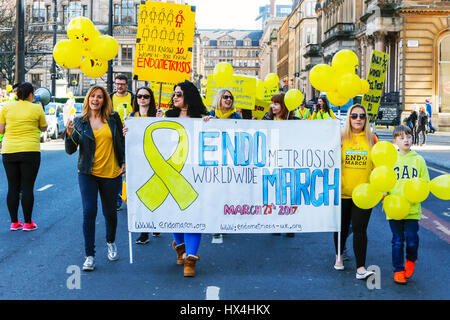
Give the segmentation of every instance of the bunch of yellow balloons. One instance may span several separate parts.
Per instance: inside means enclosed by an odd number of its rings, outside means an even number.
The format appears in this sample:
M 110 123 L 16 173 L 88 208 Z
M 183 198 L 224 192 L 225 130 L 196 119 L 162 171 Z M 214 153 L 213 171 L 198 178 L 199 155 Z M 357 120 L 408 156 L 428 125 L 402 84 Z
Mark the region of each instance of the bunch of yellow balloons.
M 367 209 L 372 208 L 378 204 L 383 197 L 383 193 L 387 193 L 395 187 L 397 183 L 397 175 L 393 168 L 397 161 L 397 151 L 394 145 L 387 141 L 380 141 L 374 145 L 371 151 L 372 160 L 375 167 L 370 176 L 370 183 L 361 184 L 355 187 L 352 196 L 355 205 L 363 209 Z M 428 182 L 420 178 L 415 178 L 407 180 L 403 187 L 403 195 L 397 195 L 391 194 L 386 196 L 383 200 L 383 209 L 388 217 L 395 220 L 400 220 L 406 218 L 410 211 L 410 207 L 411 203 L 420 203 L 427 199 L 430 191 L 437 197 L 444 200 L 450 200 L 450 175 L 441 175 Z
M 118 54 L 119 48 L 117 40 L 110 36 L 101 34 L 95 27 L 91 20 L 85 17 L 76 17 L 70 21 L 67 27 L 67 33 L 69 40 L 63 40 L 58 42 L 53 49 L 53 56 L 57 64 L 67 69 L 78 68 L 87 76 L 91 78 L 98 78 L 104 75 L 108 69 L 108 61 L 113 59 Z
M 368 81 L 364 79 L 360 79 L 356 72 L 359 66 L 359 61 L 357 55 L 351 50 L 347 50 L 343 49 L 336 53 L 332 60 L 332 65 L 322 64 L 318 64 L 311 69 L 309 76 L 310 83 L 317 90 L 325 92 L 328 100 L 332 105 L 339 106 L 344 105 L 352 98 L 359 94 L 364 94 L 368 92 L 370 88 Z

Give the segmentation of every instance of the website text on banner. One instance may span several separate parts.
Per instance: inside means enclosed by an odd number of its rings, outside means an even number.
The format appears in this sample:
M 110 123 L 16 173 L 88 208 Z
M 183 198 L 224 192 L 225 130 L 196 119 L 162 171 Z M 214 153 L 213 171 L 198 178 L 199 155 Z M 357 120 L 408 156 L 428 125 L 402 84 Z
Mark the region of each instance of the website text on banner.
M 361 103 L 367 110 L 369 114 L 369 119 L 371 123 L 375 122 L 377 117 L 384 85 L 386 72 L 389 61 L 389 54 L 373 50 L 372 52 L 369 73 L 367 77 L 367 81 L 369 82 L 370 90 L 364 96 Z
M 220 120 L 212 119 L 207 122 L 195 119 L 162 120 L 154 118 L 127 118 L 126 125 L 129 129 L 126 137 L 128 207 L 128 227 L 130 232 L 189 232 L 212 233 L 262 233 L 285 232 L 335 232 L 340 230 L 340 177 L 341 163 L 339 122 L 335 120 L 321 122 L 305 121 L 282 121 Z M 311 138 L 298 140 L 298 136 L 307 136 Z
M 134 75 L 135 80 L 148 81 L 155 81 L 165 83 L 178 83 L 190 79 L 192 51 L 195 25 L 195 7 L 187 5 L 183 5 L 161 2 L 146 1 L 140 3 L 136 45 L 136 50 L 134 66 Z

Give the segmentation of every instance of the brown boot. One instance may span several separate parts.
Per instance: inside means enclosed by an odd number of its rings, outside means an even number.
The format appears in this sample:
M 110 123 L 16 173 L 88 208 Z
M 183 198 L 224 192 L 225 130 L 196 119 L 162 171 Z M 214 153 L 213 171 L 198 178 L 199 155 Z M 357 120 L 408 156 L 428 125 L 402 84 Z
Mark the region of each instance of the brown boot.
M 195 275 L 195 265 L 198 260 L 200 260 L 200 256 L 199 255 L 195 256 L 193 255 L 189 255 L 184 261 L 184 276 L 187 277 L 194 277 Z
M 185 245 L 184 243 L 177 245 L 176 244 L 174 240 L 172 243 L 172 247 L 176 250 L 177 254 L 177 263 L 178 265 L 182 265 L 184 264 L 185 254 Z

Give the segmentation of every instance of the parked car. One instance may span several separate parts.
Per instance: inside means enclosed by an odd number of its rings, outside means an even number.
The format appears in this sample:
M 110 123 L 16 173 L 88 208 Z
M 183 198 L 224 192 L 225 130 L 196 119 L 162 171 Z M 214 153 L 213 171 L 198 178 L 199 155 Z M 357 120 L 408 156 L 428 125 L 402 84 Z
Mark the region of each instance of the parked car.
M 52 103 L 54 102 L 48 104 L 44 107 L 45 111 L 45 116 L 48 126 L 47 131 L 47 135 L 52 139 L 57 139 L 62 133 L 65 129 L 63 118 L 63 110 L 64 104 L 60 103 Z

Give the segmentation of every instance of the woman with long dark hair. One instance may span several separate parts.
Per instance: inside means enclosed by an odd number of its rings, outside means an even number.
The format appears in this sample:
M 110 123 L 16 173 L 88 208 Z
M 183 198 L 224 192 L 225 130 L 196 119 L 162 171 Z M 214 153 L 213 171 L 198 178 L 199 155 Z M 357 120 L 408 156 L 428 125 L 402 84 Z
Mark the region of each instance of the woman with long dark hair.
M 170 104 L 173 108 L 165 113 L 165 117 L 194 118 L 201 118 L 207 114 L 207 110 L 203 103 L 199 92 L 193 83 L 186 81 L 174 86 L 174 92 Z M 195 264 L 201 258 L 197 253 L 200 243 L 201 237 L 201 233 L 173 233 L 173 239 L 172 247 L 177 251 L 177 264 L 184 264 L 184 277 L 191 277 L 195 276 Z
M 318 98 L 318 103 L 319 104 L 315 105 L 315 109 L 311 117 L 312 120 L 337 119 L 333 112 L 331 108 L 329 106 L 327 100 L 325 96 L 322 96 Z
M 41 154 L 40 151 L 40 131 L 45 132 L 47 128 L 44 111 L 41 105 L 32 103 L 35 98 L 33 85 L 27 81 L 17 86 L 16 93 L 17 97 L 17 101 L 10 102 L 4 105 L 0 113 L 0 134 L 4 134 L 2 145 L 2 154 L 3 162 L 8 182 L 7 206 L 10 214 L 11 222 L 10 230 L 14 231 L 18 230 L 31 231 L 37 229 L 37 225 L 32 219 L 32 213 L 34 202 L 34 196 L 33 189 L 40 165 Z M 24 225 L 18 218 L 18 210 L 20 199 L 21 201 L 24 218 Z
M 95 233 L 98 195 L 100 194 L 102 205 L 102 211 L 105 218 L 106 228 L 107 257 L 111 261 L 118 260 L 118 255 L 115 240 L 117 225 L 117 210 L 116 203 L 117 191 L 122 183 L 121 175 L 125 173 L 125 155 L 123 129 L 121 120 L 117 112 L 113 111 L 112 102 L 105 88 L 98 86 L 92 86 L 87 93 L 83 106 L 82 114 L 67 124 L 65 143 L 65 149 L 68 154 L 74 154 L 79 148 L 78 173 L 78 178 L 83 206 L 83 229 L 86 259 L 83 265 L 83 271 L 93 271 L 95 267 Z

